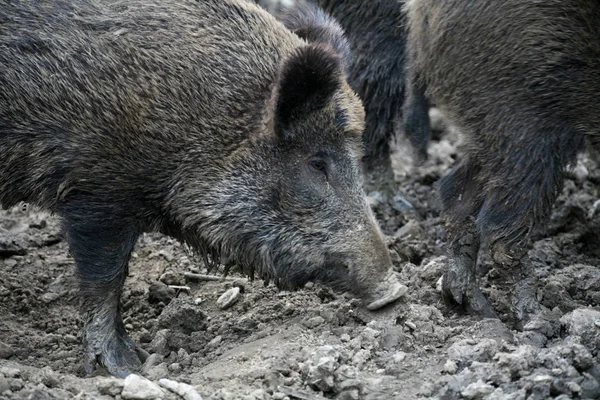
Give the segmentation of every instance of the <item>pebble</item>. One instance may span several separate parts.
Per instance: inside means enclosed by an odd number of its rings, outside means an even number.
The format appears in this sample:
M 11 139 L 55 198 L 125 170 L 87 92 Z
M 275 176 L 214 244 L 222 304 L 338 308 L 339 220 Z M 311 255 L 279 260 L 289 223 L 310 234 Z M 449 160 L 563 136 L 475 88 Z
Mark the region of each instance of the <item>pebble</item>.
M 160 281 L 157 281 L 152 283 L 149 287 L 148 292 L 148 299 L 149 303 L 154 304 L 161 302 L 166 305 L 176 296 L 176 291 L 168 286 L 164 283 Z
M 11 346 L 8 345 L 2 342 L 0 342 L 0 359 L 7 359 L 13 355 L 14 353 L 14 351 Z
M 230 307 L 236 303 L 239 299 L 241 291 L 239 287 L 233 287 L 228 290 L 221 295 L 217 301 L 217 304 L 220 309 L 224 310 Z
M 1 394 L 6 391 L 11 389 L 11 388 L 10 384 L 6 378 L 0 375 L 0 394 Z
M 98 381 L 96 386 L 100 394 L 105 395 L 116 396 L 122 393 L 124 383 L 122 380 L 114 378 L 109 378 L 101 377 Z
M 600 348 L 600 330 L 596 324 L 599 319 L 600 321 L 600 311 L 586 308 L 580 308 L 566 314 L 560 318 L 560 322 L 568 331 L 569 335 L 580 336 L 582 340 L 582 344 L 591 349 L 596 349 Z
M 405 352 L 401 351 L 397 352 L 396 352 L 393 357 L 394 361 L 398 363 L 403 362 L 406 358 L 407 354 Z
M 437 280 L 435 288 L 438 293 L 441 293 L 443 289 L 443 276 L 439 276 L 441 277 Z
M 123 383 L 124 385 L 120 396 L 124 399 L 139 400 L 151 400 L 165 397 L 165 393 L 161 387 L 155 383 L 138 375 L 132 374 L 126 377 Z
M 163 378 L 158 381 L 159 385 L 175 393 L 181 397 L 185 400 L 202 400 L 201 396 L 196 390 L 193 386 L 183 383 Z
M 325 321 L 324 317 L 319 316 L 315 316 L 303 322 L 303 325 L 310 329 L 315 328 L 324 323 Z
M 207 315 L 195 304 L 193 300 L 186 296 L 174 298 L 163 310 L 159 316 L 157 321 L 160 328 L 165 328 L 174 331 L 178 331 L 188 335 L 193 332 L 205 330 Z
M 153 368 L 153 367 L 161 362 L 161 358 L 159 354 L 155 353 L 153 353 L 147 358 L 142 367 L 141 371 L 143 375 L 147 375 L 151 368 Z
M 8 378 L 13 378 L 17 377 L 21 375 L 21 371 L 20 370 L 16 368 L 4 367 L 0 367 L 0 374 L 1 374 Z
M 334 389 L 335 383 L 334 372 L 338 365 L 336 361 L 333 357 L 321 357 L 316 366 L 309 368 L 308 377 L 308 382 L 310 386 L 324 392 L 328 392 Z
M 491 384 L 487 384 L 480 380 L 470 384 L 460 392 L 462 396 L 468 399 L 480 399 L 489 394 L 494 393 L 494 388 Z
M 176 374 L 177 374 L 181 373 L 183 369 L 179 363 L 173 363 L 168 366 L 168 370 L 173 373 Z
M 457 363 L 452 360 L 448 359 L 444 365 L 443 370 L 449 374 L 454 374 L 457 372 L 458 368 Z

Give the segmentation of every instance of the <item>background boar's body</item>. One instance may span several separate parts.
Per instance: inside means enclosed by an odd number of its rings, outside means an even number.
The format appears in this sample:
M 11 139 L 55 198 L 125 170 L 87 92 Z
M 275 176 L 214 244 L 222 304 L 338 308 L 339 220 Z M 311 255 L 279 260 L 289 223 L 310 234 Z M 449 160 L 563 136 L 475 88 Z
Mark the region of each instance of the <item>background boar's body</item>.
M 343 57 L 328 43 L 306 43 L 256 6 L 241 0 L 174 1 L 54 1 L 0 2 L 0 202 L 5 208 L 26 200 L 61 215 L 81 284 L 86 370 L 93 371 L 97 361 L 118 377 L 139 369 L 143 354 L 125 334 L 119 310 L 119 299 L 131 252 L 141 232 L 159 231 L 182 240 L 215 260 L 223 253 L 249 273 L 274 280 L 280 288 L 292 289 L 318 278 L 338 289 L 354 291 L 372 309 L 394 299 L 399 292 L 385 280 L 392 262 L 362 191 L 359 166 L 363 112 L 361 103 L 343 79 Z
M 427 157 L 427 147 L 430 135 L 429 128 L 428 103 L 422 92 L 417 92 L 411 97 L 412 101 L 404 117 L 402 112 L 406 91 L 411 89 L 406 87 L 405 75 L 406 53 L 406 20 L 403 8 L 404 1 L 359 1 L 317 0 L 316 2 L 335 18 L 343 28 L 352 52 L 352 56 L 348 71 L 348 81 L 363 101 L 365 106 L 365 130 L 363 136 L 365 147 L 365 162 L 368 184 L 379 190 L 382 185 L 395 185 L 390 156 L 391 145 L 396 133 L 402 128 L 405 116 L 411 117 L 406 132 L 415 150 L 417 161 Z
M 508 269 L 518 265 L 526 272 L 526 265 L 518 263 L 527 248 L 525 244 L 532 230 L 546 220 L 562 186 L 564 170 L 583 148 L 586 137 L 597 144 L 600 133 L 600 2 L 595 0 L 539 1 L 532 0 L 486 1 L 454 0 L 411 0 L 406 6 L 409 23 L 408 47 L 411 60 L 409 77 L 413 85 L 425 86 L 428 97 L 444 110 L 447 116 L 467 137 L 462 160 L 440 183 L 441 197 L 452 235 L 452 259 L 444 278 L 444 296 L 486 315 L 495 314 L 475 282 L 475 268 L 480 241 L 490 244 L 494 261 Z M 514 312 L 517 322 L 525 321 L 540 310 L 531 287 L 535 284 L 525 274 L 514 278 L 518 285 L 515 289 Z

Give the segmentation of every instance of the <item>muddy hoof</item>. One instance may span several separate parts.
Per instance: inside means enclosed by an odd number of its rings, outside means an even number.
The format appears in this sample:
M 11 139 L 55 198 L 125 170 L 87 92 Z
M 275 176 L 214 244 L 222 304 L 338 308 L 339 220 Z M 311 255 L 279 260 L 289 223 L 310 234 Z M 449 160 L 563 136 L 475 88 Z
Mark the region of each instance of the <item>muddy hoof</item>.
M 489 301 L 481 291 L 478 286 L 476 281 L 460 274 L 456 270 L 450 269 L 445 272 L 442 285 L 442 296 L 445 302 L 449 304 L 457 304 L 462 306 L 468 314 L 479 316 L 485 318 L 499 318 Z
M 108 336 L 101 337 L 96 340 L 89 340 L 86 346 L 86 352 L 84 356 L 84 365 L 86 373 L 90 374 L 93 373 L 98 365 L 103 367 L 112 375 L 119 378 L 124 378 L 130 374 L 139 372 L 143 363 L 148 356 L 147 352 L 137 346 L 127 335 L 115 332 Z

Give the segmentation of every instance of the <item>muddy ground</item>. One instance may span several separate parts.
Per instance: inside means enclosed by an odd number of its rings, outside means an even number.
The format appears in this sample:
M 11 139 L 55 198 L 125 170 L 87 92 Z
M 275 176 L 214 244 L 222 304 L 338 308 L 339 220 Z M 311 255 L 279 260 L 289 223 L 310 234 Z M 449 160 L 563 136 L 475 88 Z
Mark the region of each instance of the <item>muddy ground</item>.
M 0 212 L 0 398 L 15 399 L 161 398 L 212 399 L 391 399 L 436 398 L 499 399 L 600 398 L 598 352 L 600 348 L 600 209 L 596 213 L 600 169 L 585 156 L 570 173 L 546 232 L 537 234 L 529 257 L 536 266 L 539 300 L 552 311 L 550 321 L 529 324 L 523 331 L 514 330 L 506 313 L 509 288 L 495 284 L 502 272 L 485 260 L 481 266 L 481 284 L 505 320 L 477 320 L 443 304 L 438 287 L 444 264 L 444 228 L 439 216 L 433 183 L 448 170 L 458 155 L 459 136 L 449 131 L 431 145 L 429 162 L 413 171 L 406 144 L 400 140 L 394 162 L 398 189 L 415 205 L 417 213 L 386 207 L 380 192 L 369 196 L 388 238 L 395 265 L 409 289 L 407 297 L 380 312 L 367 312 L 356 300 L 313 283 L 300 292 L 283 292 L 234 274 L 230 280 L 196 281 L 185 278 L 184 272 L 204 273 L 204 265 L 175 240 L 155 234 L 142 236 L 135 251 L 123 296 L 125 322 L 134 339 L 153 354 L 143 369 L 146 380 L 108 378 L 100 371 L 93 377 L 84 377 L 81 364 L 82 352 L 73 263 L 55 217 L 20 207 Z M 232 287 L 241 289 L 237 303 L 222 311 L 216 300 Z M 177 387 L 184 396 L 175 395 L 161 377 L 184 385 Z

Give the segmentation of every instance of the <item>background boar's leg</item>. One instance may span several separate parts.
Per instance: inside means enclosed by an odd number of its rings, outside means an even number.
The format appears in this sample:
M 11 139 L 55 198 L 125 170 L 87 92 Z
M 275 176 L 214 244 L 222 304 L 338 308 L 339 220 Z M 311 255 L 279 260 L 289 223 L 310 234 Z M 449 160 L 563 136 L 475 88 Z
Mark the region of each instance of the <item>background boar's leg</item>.
M 445 301 L 455 302 L 464 306 L 467 311 L 481 316 L 491 318 L 496 317 L 496 313 L 488 300 L 481 291 L 477 282 L 476 273 L 477 258 L 480 245 L 479 235 L 475 228 L 475 225 L 472 219 L 468 219 L 463 226 L 463 231 L 452 240 L 449 263 L 444 274 L 442 290 Z
M 83 338 L 85 351 L 84 364 L 87 373 L 92 373 L 98 363 L 102 365 L 115 377 L 123 377 L 140 369 L 143 351 L 137 349 L 133 341 L 127 336 L 121 316 L 119 303 L 123 284 L 126 276 L 129 257 L 139 235 L 133 224 L 127 224 L 125 219 L 120 220 L 97 209 L 89 212 L 85 207 L 79 207 L 73 202 L 69 202 L 69 209 L 62 211 L 70 247 L 70 251 L 76 262 L 80 285 L 81 305 L 84 328 Z
M 478 253 L 480 246 L 480 235 L 476 228 L 474 215 L 478 212 L 481 206 L 481 186 L 477 178 L 480 171 L 479 165 L 472 161 L 469 157 L 465 157 L 450 173 L 441 180 L 439 188 L 444 212 L 449 219 L 450 253 L 449 263 L 444 274 L 442 290 L 443 298 L 449 303 L 458 303 L 468 311 L 486 317 L 495 317 L 496 315 L 491 305 L 479 288 L 476 277 L 476 269 Z
M 429 115 L 429 102 L 425 94 L 425 88 L 414 80 L 417 79 L 409 77 L 406 90 L 406 95 L 403 113 L 404 114 L 403 125 L 404 133 L 409 139 L 414 149 L 416 163 L 418 164 L 426 160 L 428 156 L 427 151 L 431 135 L 431 131 Z

